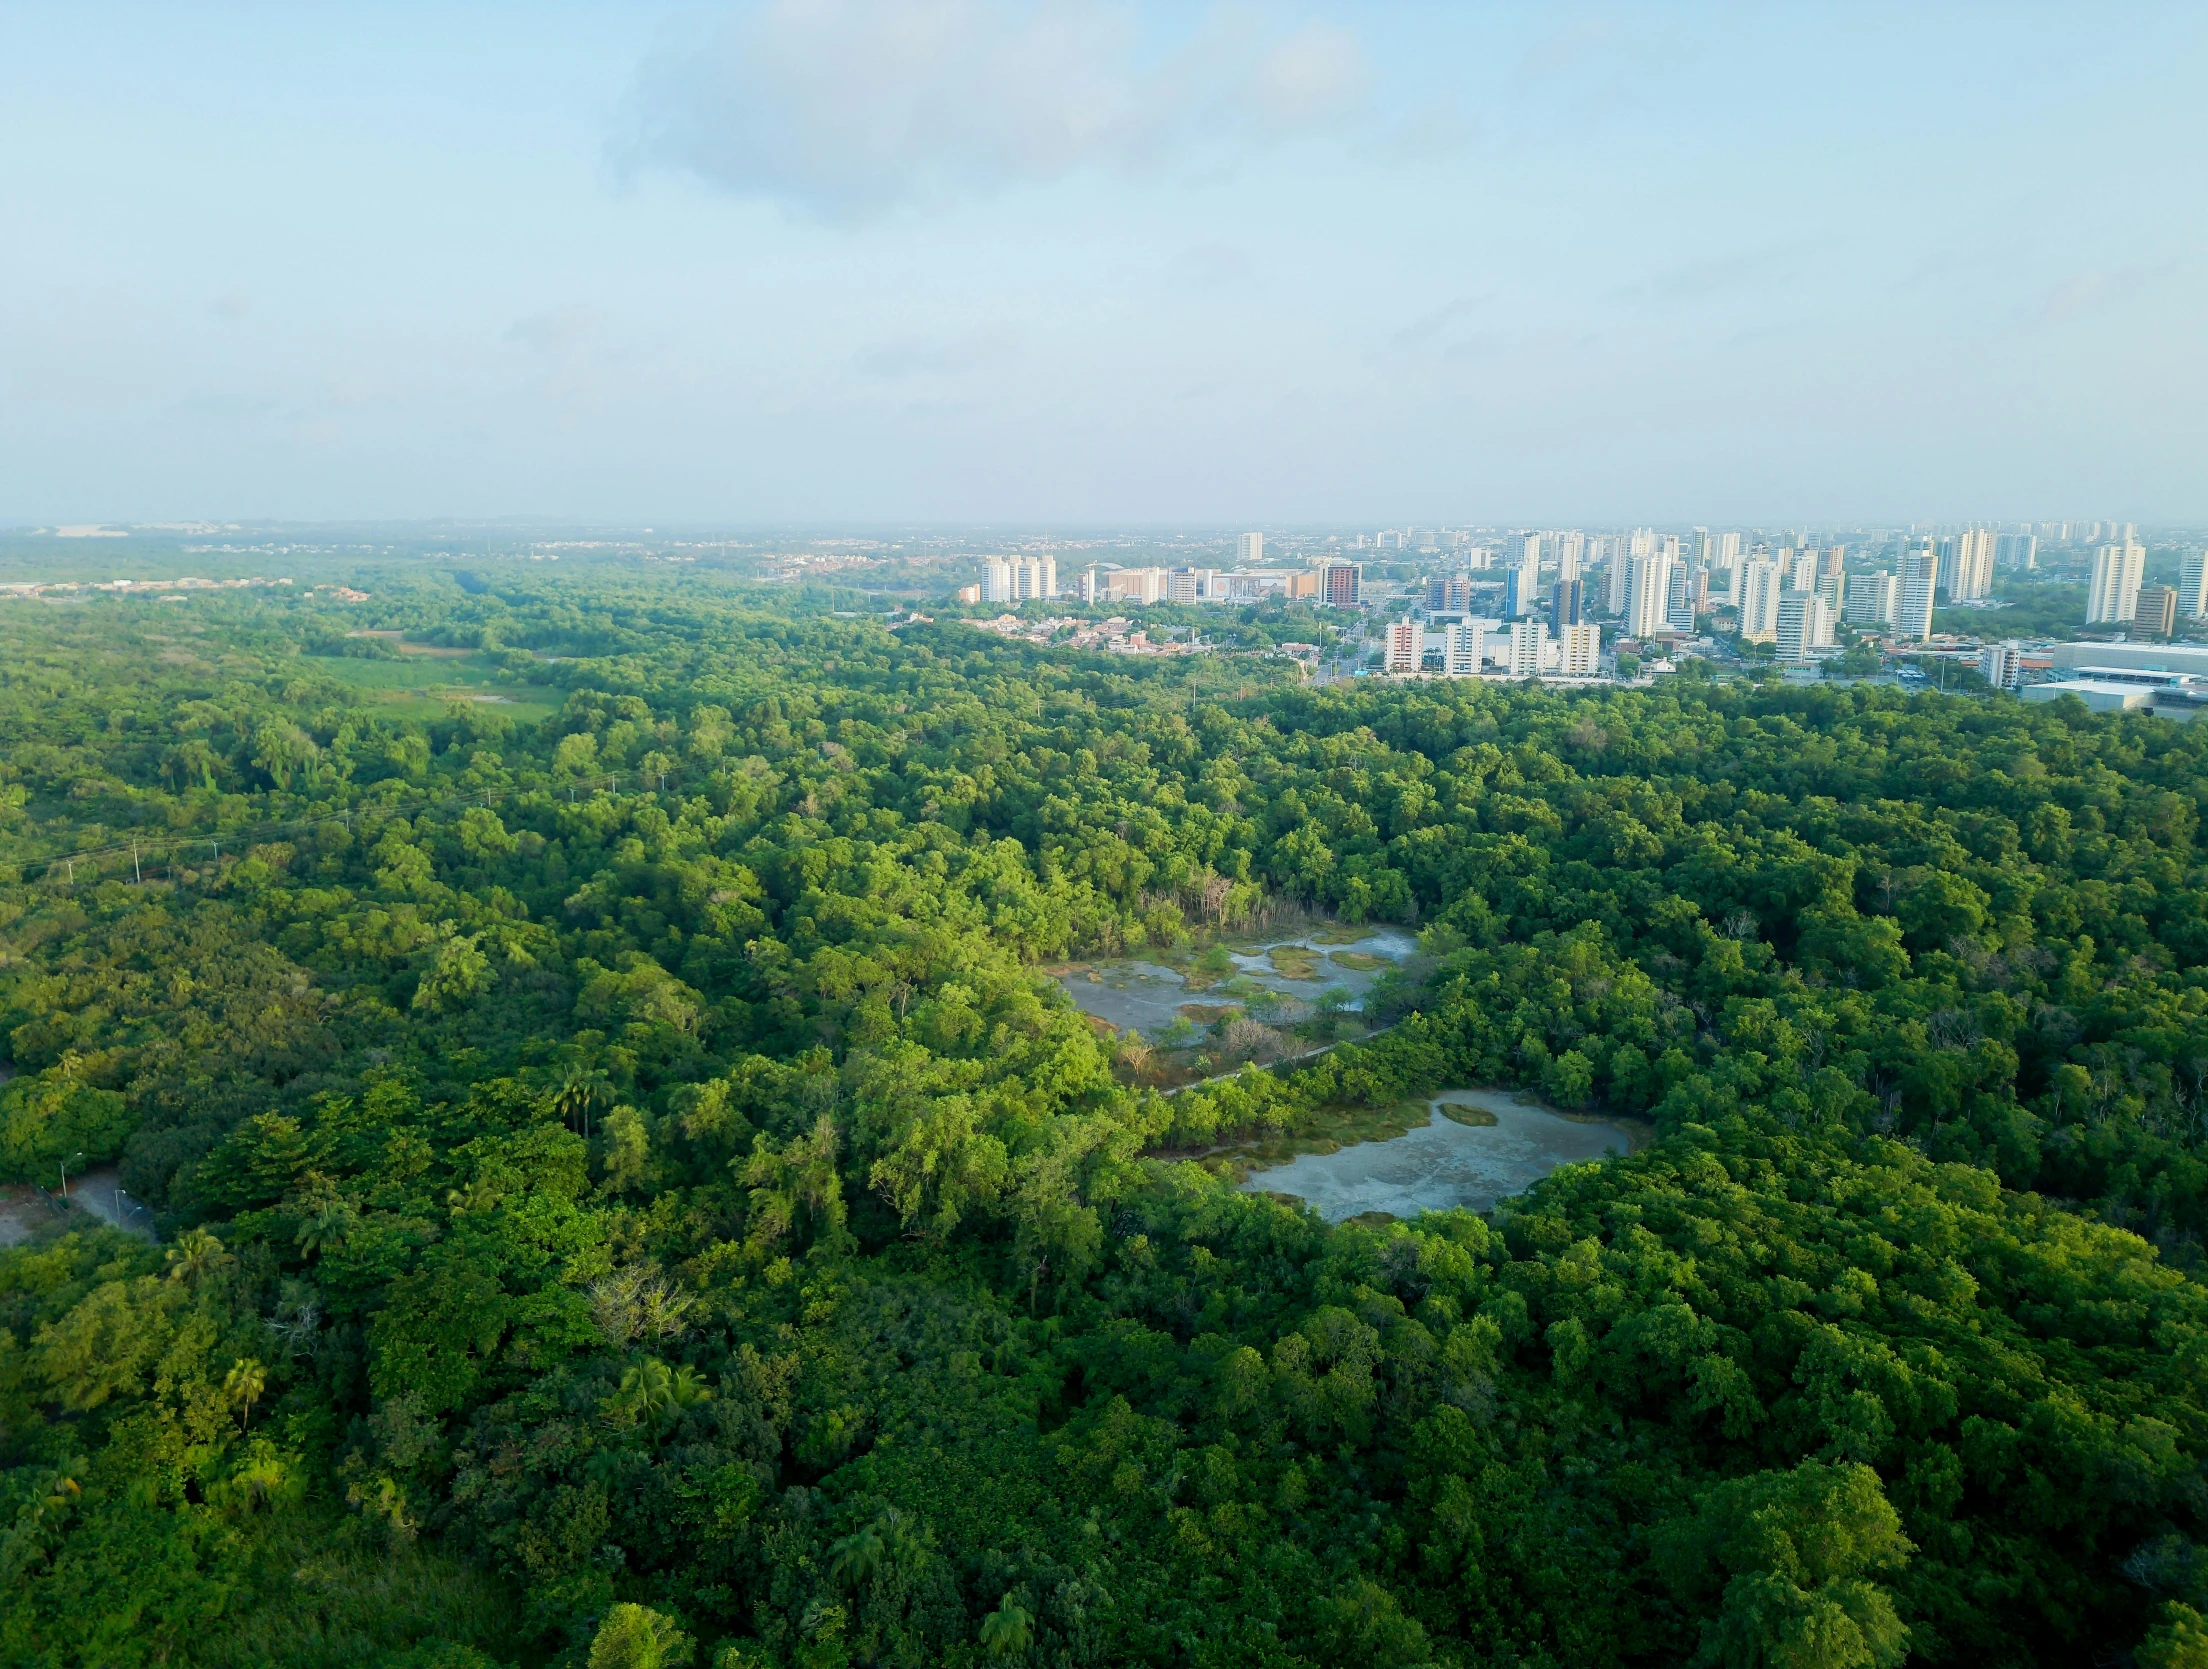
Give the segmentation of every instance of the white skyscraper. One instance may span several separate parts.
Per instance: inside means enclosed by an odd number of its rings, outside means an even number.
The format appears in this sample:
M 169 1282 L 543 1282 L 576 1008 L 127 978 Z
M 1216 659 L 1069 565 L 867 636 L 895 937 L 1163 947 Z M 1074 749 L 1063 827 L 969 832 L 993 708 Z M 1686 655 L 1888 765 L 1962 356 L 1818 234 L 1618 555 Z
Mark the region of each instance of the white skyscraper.
M 2187 554 L 2182 561 L 2178 608 L 2188 618 L 2198 619 L 2208 617 L 2208 552 Z
M 2036 569 L 2037 537 L 2029 533 L 2000 534 L 1996 540 L 1996 563 L 2001 569 L 2027 571 Z
M 1015 588 L 1014 562 L 1000 558 L 992 558 L 986 563 L 982 589 L 982 600 L 987 603 L 1009 603 L 1017 600 Z
M 1566 532 L 1556 539 L 1556 582 L 1566 584 L 1581 577 L 1585 547 L 1585 537 L 1577 532 Z
M 1599 669 L 1600 627 L 1590 622 L 1564 626 L 1560 633 L 1558 669 L 1564 676 L 1583 677 L 1594 676 Z
M 1460 620 L 1449 624 L 1444 631 L 1444 673 L 1450 677 L 1476 677 L 1480 675 L 1485 649 L 1486 624 Z
M 1404 619 L 1390 624 L 1386 644 L 1386 672 L 1391 675 L 1415 674 L 1420 670 L 1423 656 L 1423 629 L 1416 620 Z
M 1846 591 L 1847 576 L 1842 572 L 1821 573 L 1817 580 L 1815 588 L 1818 594 L 1825 601 L 1830 619 L 1836 622 L 1842 618 Z
M 1653 637 L 1668 626 L 1672 574 L 1676 564 L 1675 557 L 1650 553 L 1630 558 L 1624 625 L 1626 634 L 1638 639 Z
M 1990 594 L 1994 564 L 1994 536 L 1989 529 L 1973 529 L 1940 542 L 1942 572 L 1945 576 L 1945 592 L 1951 602 L 1979 600 Z
M 1882 571 L 1874 574 L 1854 576 L 1846 591 L 1844 617 L 1849 624 L 1860 626 L 1892 626 L 1898 619 L 1900 604 L 1900 582 L 1897 575 Z
M 1695 597 L 1688 569 L 1683 559 L 1667 558 L 1671 563 L 1666 592 L 1666 624 L 1683 636 L 1693 636 L 1696 620 Z
M 1800 663 L 1810 659 L 1812 650 L 1829 645 L 1831 638 L 1830 618 L 1823 598 L 1813 591 L 1790 589 L 1780 594 L 1774 636 L 1776 656 L 1781 662 Z
M 1505 573 L 1505 616 L 1513 618 L 1530 614 L 1541 605 L 1542 594 L 1539 582 L 1540 536 L 1527 534 L 1522 541 L 1513 541 L 1511 564 Z
M 1895 635 L 1902 640 L 1928 641 L 1932 634 L 1932 621 L 1939 569 L 1939 557 L 1936 550 L 1927 545 L 1921 545 L 1904 554 L 1900 579 L 1900 598 L 1895 623 Z
M 1999 644 L 1987 643 L 1981 651 L 1980 671 L 1987 684 L 1995 689 L 2012 690 L 2018 688 L 2021 678 L 2021 651 L 2017 640 L 2012 639 Z
M 1784 587 L 1784 578 L 1777 563 L 1766 558 L 1750 557 L 1740 566 L 1738 584 L 1738 631 L 1749 642 L 1770 642 L 1777 626 L 1779 597 Z
M 1237 544 L 1238 564 L 1246 568 L 1253 568 L 1261 565 L 1263 554 L 1263 535 L 1259 532 L 1245 532 L 1239 536 Z
M 2089 590 L 2086 624 L 2130 622 L 2136 618 L 2138 594 L 2142 583 L 2145 551 L 2134 539 L 2124 543 L 2101 546 L 2095 553 Z
M 1790 589 L 1807 591 L 1814 589 L 1818 571 L 1818 554 L 1814 546 L 1781 553 L 1781 558 L 1786 567 Z
M 1630 558 L 1613 549 L 1605 572 L 1602 592 L 1604 612 L 1614 618 L 1625 615 L 1629 596 Z
M 1167 582 L 1167 599 L 1176 604 L 1196 602 L 1202 594 L 1205 572 L 1189 567 L 1177 567 L 1169 571 Z
M 1542 670 L 1547 644 L 1547 625 L 1536 619 L 1514 623 L 1510 628 L 1508 654 L 1508 671 L 1513 678 L 1538 676 Z

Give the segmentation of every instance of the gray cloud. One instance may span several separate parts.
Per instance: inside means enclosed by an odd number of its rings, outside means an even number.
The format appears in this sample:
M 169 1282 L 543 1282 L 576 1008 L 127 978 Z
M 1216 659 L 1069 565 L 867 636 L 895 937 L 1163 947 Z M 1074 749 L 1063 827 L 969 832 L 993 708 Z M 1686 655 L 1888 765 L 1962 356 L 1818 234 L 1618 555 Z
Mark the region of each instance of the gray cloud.
M 752 0 L 703 37 L 664 46 L 641 65 L 619 112 L 611 152 L 621 165 L 675 167 L 739 195 L 767 198 L 803 214 L 834 221 L 865 220 L 906 204 L 1061 178 L 1084 167 L 1151 167 L 1193 135 L 1233 135 L 1262 142 L 1338 122 L 1360 107 L 1368 77 L 1359 43 L 1343 30 L 1313 24 L 1283 38 L 1262 39 L 1241 23 L 1213 23 L 1192 44 L 1159 61 L 1145 55 L 1133 12 L 1101 0 Z

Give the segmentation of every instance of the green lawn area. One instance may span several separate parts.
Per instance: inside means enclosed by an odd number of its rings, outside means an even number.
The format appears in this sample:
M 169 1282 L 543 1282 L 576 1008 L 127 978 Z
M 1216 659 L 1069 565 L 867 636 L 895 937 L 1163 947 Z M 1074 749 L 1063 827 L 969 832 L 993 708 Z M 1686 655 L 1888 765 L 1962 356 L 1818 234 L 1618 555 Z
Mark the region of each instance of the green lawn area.
M 556 712 L 564 699 L 564 692 L 550 687 L 499 682 L 488 656 L 470 653 L 463 655 L 409 655 L 399 660 L 373 660 L 344 657 L 313 657 L 316 668 L 355 691 L 382 696 L 383 701 L 416 718 L 441 713 L 449 702 L 491 696 L 498 710 L 517 721 L 536 722 Z

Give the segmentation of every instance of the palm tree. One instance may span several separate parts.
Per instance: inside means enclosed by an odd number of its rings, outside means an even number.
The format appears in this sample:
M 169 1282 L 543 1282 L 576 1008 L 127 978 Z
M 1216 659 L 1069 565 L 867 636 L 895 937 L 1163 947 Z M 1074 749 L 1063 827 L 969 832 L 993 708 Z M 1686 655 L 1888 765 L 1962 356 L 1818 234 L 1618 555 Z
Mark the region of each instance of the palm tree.
M 688 1407 L 711 1399 L 712 1393 L 693 1367 L 686 1364 L 671 1371 L 665 1363 L 651 1357 L 627 1368 L 618 1386 L 601 1404 L 606 1413 L 623 1425 L 643 1424 L 656 1428 L 671 1416 Z
M 589 1132 L 589 1114 L 593 1106 L 610 1097 L 610 1087 L 602 1072 L 577 1070 L 570 1072 L 554 1093 L 553 1105 L 564 1121 L 572 1127 L 579 1121 L 582 1133 L 587 1139 Z
M 330 1250 L 361 1224 L 359 1214 L 349 1201 L 334 1194 L 314 1202 L 296 1230 L 296 1242 L 302 1255 L 313 1255 Z
M 242 1425 L 249 1426 L 251 1407 L 265 1391 L 267 1377 L 265 1368 L 258 1360 L 247 1358 L 235 1363 L 225 1377 L 224 1387 L 227 1400 L 241 1406 L 243 1411 Z
M 854 1589 L 862 1586 L 880 1571 L 886 1559 L 886 1544 L 878 1526 L 870 1524 L 832 1543 L 831 1575 L 836 1581 Z
M 184 1232 L 166 1254 L 170 1279 L 195 1283 L 202 1276 L 221 1266 L 228 1259 L 222 1243 L 212 1230 L 204 1227 L 195 1227 Z
M 869 1524 L 831 1544 L 833 1579 L 856 1589 L 886 1568 L 910 1569 L 927 1556 L 926 1545 L 915 1531 L 911 1520 L 896 1507 L 888 1507 Z
M 983 1619 L 980 1632 L 981 1643 L 991 1659 L 1003 1659 L 1026 1653 L 1032 1645 L 1032 1617 L 1008 1592 L 998 1609 Z

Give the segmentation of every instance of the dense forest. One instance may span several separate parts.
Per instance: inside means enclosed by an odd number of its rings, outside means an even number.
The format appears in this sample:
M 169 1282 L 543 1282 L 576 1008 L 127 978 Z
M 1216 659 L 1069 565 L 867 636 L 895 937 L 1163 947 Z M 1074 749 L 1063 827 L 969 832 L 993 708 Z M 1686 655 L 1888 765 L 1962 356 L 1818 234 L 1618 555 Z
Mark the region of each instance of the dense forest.
M 157 1237 L 58 1211 L 0 1257 L 0 1655 L 9 1664 L 834 1669 L 849 1665 L 1930 1665 L 2208 1665 L 2208 868 L 2208 728 L 1974 696 L 1706 681 L 1593 694 L 1465 683 L 1296 685 L 1276 663 L 1137 661 L 1008 644 L 958 624 L 837 617 L 835 597 L 496 570 L 380 584 L 364 604 L 267 593 L 0 603 L 0 1180 L 55 1189 L 62 1171 L 115 1164 Z M 1417 932 L 1361 1040 L 1168 1095 L 1041 970 L 1065 956 L 1186 946 L 1283 907 Z M 1497 1210 L 1333 1226 L 1192 1156 L 1444 1086 L 1476 1083 L 1652 1122 L 1640 1152 L 1562 1171 Z M 406 684 L 426 664 L 479 681 L 463 700 Z

